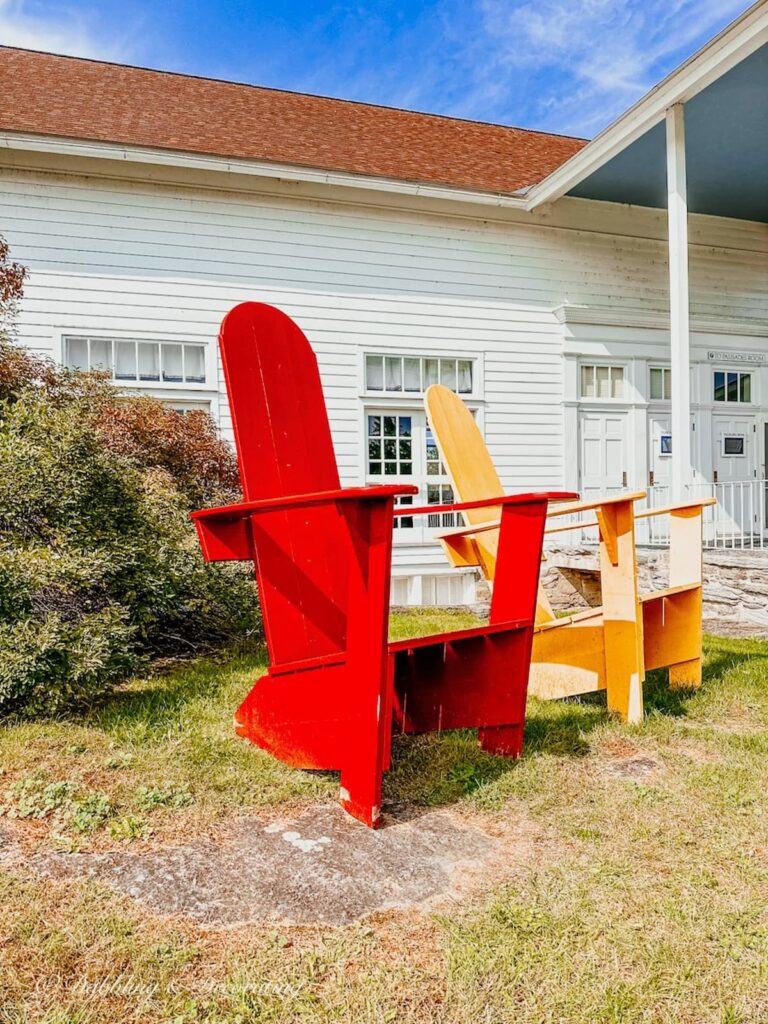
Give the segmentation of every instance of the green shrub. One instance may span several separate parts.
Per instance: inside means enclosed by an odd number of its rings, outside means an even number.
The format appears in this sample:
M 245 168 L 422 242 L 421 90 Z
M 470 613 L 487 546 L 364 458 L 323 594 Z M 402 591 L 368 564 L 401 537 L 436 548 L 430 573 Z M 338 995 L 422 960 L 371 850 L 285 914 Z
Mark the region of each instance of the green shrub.
M 189 515 L 192 503 L 167 468 L 152 467 L 151 453 L 137 448 L 130 454 L 119 454 L 106 444 L 93 415 L 94 404 L 82 395 L 91 385 L 87 381 L 62 398 L 62 388 L 28 387 L 0 404 L 0 711 L 60 709 L 83 697 L 95 695 L 140 666 L 146 657 L 186 654 L 255 632 L 259 623 L 255 590 L 249 569 L 240 565 L 204 566 Z M 199 497 L 221 498 L 210 475 Z M 97 381 L 94 386 L 102 410 L 114 392 L 102 395 Z
M 122 396 L 103 375 L 68 371 L 9 342 L 8 334 L 27 271 L 10 261 L 8 247 L 0 237 L 0 714 L 59 711 L 98 695 L 154 657 L 194 653 L 228 641 L 260 636 L 258 604 L 250 567 L 237 564 L 204 566 L 189 513 L 194 508 L 237 499 L 237 465 L 232 451 L 220 438 L 208 414 L 185 415 L 166 408 L 157 399 Z

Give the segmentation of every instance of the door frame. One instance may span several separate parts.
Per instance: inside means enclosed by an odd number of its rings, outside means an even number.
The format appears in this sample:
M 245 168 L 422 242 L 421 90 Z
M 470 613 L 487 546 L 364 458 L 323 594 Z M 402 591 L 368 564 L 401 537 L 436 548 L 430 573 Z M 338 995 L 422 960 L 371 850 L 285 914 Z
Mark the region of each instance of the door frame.
M 583 495 L 584 488 L 583 481 L 583 469 L 581 423 L 583 415 L 617 415 L 623 417 L 625 424 L 625 435 L 624 439 L 625 451 L 624 455 L 626 466 L 624 471 L 626 475 L 626 485 L 619 481 L 616 486 L 619 490 L 631 488 L 635 470 L 633 457 L 634 453 L 630 434 L 631 416 L 633 408 L 630 403 L 614 401 L 580 401 L 576 413 L 576 473 L 577 477 L 576 488 L 579 493 Z

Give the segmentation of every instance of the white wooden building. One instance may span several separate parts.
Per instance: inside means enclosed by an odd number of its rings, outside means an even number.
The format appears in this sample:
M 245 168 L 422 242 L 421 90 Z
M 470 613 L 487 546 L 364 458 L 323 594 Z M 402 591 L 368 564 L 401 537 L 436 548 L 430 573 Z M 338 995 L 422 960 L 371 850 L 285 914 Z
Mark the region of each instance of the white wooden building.
M 236 302 L 254 298 L 282 307 L 301 324 L 318 354 L 343 482 L 403 481 L 420 485 L 419 501 L 442 502 L 450 493 L 425 422 L 421 391 L 433 379 L 455 386 L 475 412 L 508 489 L 566 488 L 588 493 L 648 487 L 653 501 L 692 489 L 717 493 L 720 504 L 710 542 L 761 544 L 767 525 L 765 500 L 768 426 L 768 2 L 762 0 L 591 143 L 510 129 L 0 47 L 0 231 L 30 273 L 19 321 L 19 342 L 71 365 L 109 367 L 121 387 L 150 392 L 181 409 L 208 408 L 227 436 L 230 425 L 215 339 L 221 316 Z M 456 603 L 472 598 L 474 577 L 448 574 L 438 547 L 427 542 L 436 521 L 405 523 L 397 532 L 394 600 L 399 603 Z

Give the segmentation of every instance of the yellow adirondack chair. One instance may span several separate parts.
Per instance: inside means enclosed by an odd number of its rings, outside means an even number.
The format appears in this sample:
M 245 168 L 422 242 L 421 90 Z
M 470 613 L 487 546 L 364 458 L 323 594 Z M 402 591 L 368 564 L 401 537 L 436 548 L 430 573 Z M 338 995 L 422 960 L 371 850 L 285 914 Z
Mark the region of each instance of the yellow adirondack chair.
M 598 528 L 602 605 L 556 619 L 541 586 L 539 592 L 529 691 L 540 698 L 551 699 L 607 689 L 608 708 L 632 723 L 643 720 L 642 688 L 646 670 L 668 666 L 671 687 L 695 687 L 701 684 L 702 588 L 702 509 L 715 499 L 705 499 L 662 508 L 635 512 L 634 501 L 645 497 L 645 492 L 635 492 L 551 508 L 549 519 L 591 513 L 593 517 L 548 527 L 547 534 L 591 527 Z M 464 502 L 505 494 L 477 424 L 460 397 L 442 385 L 432 385 L 426 392 L 424 406 L 457 501 Z M 464 512 L 468 525 L 438 534 L 449 561 L 455 566 L 478 566 L 491 586 L 495 575 L 499 511 L 490 507 Z M 638 592 L 635 538 L 635 520 L 664 514 L 670 515 L 669 586 L 644 595 Z

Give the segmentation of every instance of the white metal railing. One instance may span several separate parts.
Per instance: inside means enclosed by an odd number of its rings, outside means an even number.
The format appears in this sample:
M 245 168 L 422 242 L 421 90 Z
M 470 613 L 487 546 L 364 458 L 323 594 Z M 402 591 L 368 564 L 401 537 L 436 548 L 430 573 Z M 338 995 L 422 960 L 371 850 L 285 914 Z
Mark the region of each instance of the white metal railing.
M 688 485 L 687 493 L 690 498 L 714 497 L 717 503 L 704 509 L 704 544 L 705 548 L 760 549 L 766 546 L 765 538 L 766 526 L 766 490 L 768 483 L 765 479 L 740 481 L 708 482 Z M 637 538 L 639 543 L 654 545 L 668 543 L 668 520 L 666 516 L 637 522 Z M 648 489 L 647 507 L 662 507 L 672 503 L 669 485 L 656 485 Z
M 686 495 L 690 499 L 715 497 L 717 503 L 703 509 L 703 535 L 705 548 L 756 550 L 768 547 L 765 535 L 768 531 L 768 479 L 707 483 L 689 484 Z M 669 542 L 669 516 L 662 516 L 637 519 L 635 526 L 637 544 L 651 546 L 666 546 Z M 592 527 L 547 537 L 547 546 L 593 545 L 597 543 L 597 530 Z M 669 485 L 655 485 L 647 489 L 647 499 L 636 501 L 636 509 L 649 508 L 662 508 L 675 503 Z M 578 513 L 558 518 L 558 525 L 581 522 L 585 517 Z M 584 501 L 599 495 L 582 494 Z M 617 491 L 604 493 L 621 493 Z

